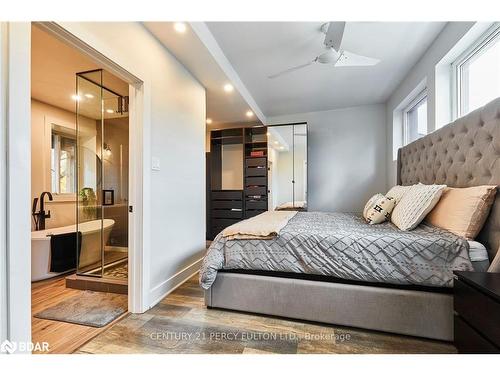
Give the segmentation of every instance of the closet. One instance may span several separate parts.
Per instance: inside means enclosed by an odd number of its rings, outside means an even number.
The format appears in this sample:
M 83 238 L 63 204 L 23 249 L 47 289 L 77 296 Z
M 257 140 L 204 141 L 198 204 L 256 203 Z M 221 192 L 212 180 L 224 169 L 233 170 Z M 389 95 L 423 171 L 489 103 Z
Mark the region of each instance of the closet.
M 210 152 L 207 156 L 207 212 L 207 239 L 212 239 L 226 227 L 244 219 L 252 217 L 266 211 L 268 207 L 267 196 L 268 192 L 267 183 L 267 156 L 268 148 L 266 127 L 260 127 L 213 130 L 210 135 Z

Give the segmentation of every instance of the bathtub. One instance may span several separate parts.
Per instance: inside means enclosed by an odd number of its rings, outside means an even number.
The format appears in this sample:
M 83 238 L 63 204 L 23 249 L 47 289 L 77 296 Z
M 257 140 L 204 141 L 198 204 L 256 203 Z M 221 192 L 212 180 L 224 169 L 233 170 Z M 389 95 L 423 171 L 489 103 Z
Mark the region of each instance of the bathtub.
M 71 226 L 60 227 L 31 232 L 31 281 L 37 281 L 53 277 L 62 274 L 50 272 L 50 255 L 51 251 L 50 244 L 50 234 L 59 234 L 70 233 L 76 231 L 76 225 L 69 225 Z M 101 257 L 101 222 L 103 230 L 103 243 L 106 244 L 109 238 L 110 233 L 115 222 L 111 219 L 91 221 L 79 224 L 79 230 L 82 234 L 82 243 L 80 257 L 80 267 L 84 267 L 100 261 Z M 76 251 L 76 249 L 68 249 L 68 251 Z

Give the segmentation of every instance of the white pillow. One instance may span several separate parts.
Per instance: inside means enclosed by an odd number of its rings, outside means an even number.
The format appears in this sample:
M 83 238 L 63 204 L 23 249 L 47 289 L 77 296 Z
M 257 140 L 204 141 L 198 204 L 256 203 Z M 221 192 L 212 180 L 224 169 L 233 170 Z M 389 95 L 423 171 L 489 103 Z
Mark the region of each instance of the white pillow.
M 386 197 L 380 193 L 374 195 L 367 203 L 363 212 L 363 215 L 365 219 L 370 225 L 375 224 L 379 224 L 389 219 L 392 211 L 395 206 L 395 199 Z
M 418 185 L 413 185 L 404 193 L 399 202 L 397 202 L 391 216 L 392 223 L 402 230 L 411 230 L 418 226 L 425 217 L 434 207 L 438 202 L 446 186 L 447 185 L 432 185 L 416 184 Z
M 393 187 L 386 193 L 386 197 L 394 198 L 395 200 L 396 206 L 407 191 L 408 193 L 409 189 L 413 186 L 407 186 L 397 185 Z

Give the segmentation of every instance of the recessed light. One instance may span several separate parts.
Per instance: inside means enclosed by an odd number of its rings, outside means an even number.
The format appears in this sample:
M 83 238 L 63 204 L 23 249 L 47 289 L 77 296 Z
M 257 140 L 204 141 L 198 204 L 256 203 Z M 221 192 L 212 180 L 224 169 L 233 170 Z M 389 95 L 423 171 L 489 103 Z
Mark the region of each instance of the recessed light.
M 90 99 L 94 98 L 94 95 L 88 93 L 84 95 L 86 98 Z
M 212 123 L 212 119 L 208 118 L 206 120 L 206 124 L 211 124 Z
M 183 33 L 185 32 L 187 28 L 185 23 L 181 22 L 175 22 L 174 25 L 174 29 L 179 33 Z
M 249 117 L 253 117 L 254 113 L 252 111 L 248 110 L 246 113 L 246 116 Z
M 106 112 L 110 114 L 113 114 L 114 112 L 114 110 L 112 109 L 106 109 Z
M 276 145 L 280 143 L 278 141 L 274 141 L 274 145 L 275 143 Z
M 229 92 L 228 93 L 233 91 L 234 89 L 234 88 L 231 84 L 227 83 L 229 84 L 225 84 L 224 87 L 223 86 L 225 92 Z
M 78 95 L 75 95 L 75 94 L 70 97 L 75 101 L 80 101 L 81 99 L 82 98 Z
M 269 132 L 267 132 L 266 135 L 269 136 L 272 134 Z
M 280 150 L 283 150 L 285 148 L 282 146 L 281 145 Z

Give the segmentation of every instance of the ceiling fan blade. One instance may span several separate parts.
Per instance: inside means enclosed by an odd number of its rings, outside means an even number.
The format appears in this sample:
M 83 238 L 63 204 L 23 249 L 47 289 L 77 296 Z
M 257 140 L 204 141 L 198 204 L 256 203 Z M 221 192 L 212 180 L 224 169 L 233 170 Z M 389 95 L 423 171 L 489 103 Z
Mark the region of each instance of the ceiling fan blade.
M 381 61 L 378 59 L 364 56 L 360 55 L 347 51 L 343 51 L 340 57 L 336 62 L 335 67 L 339 67 L 362 66 L 371 66 L 376 65 Z
M 313 61 L 311 61 L 305 64 L 304 64 L 290 68 L 275 74 L 268 76 L 268 78 L 272 79 L 297 70 L 301 69 L 308 66 L 312 64 L 315 60 Z
M 345 28 L 345 22 L 330 22 L 327 29 L 325 38 L 324 43 L 327 48 L 332 48 L 336 50 L 334 51 L 339 51 L 341 46 Z

